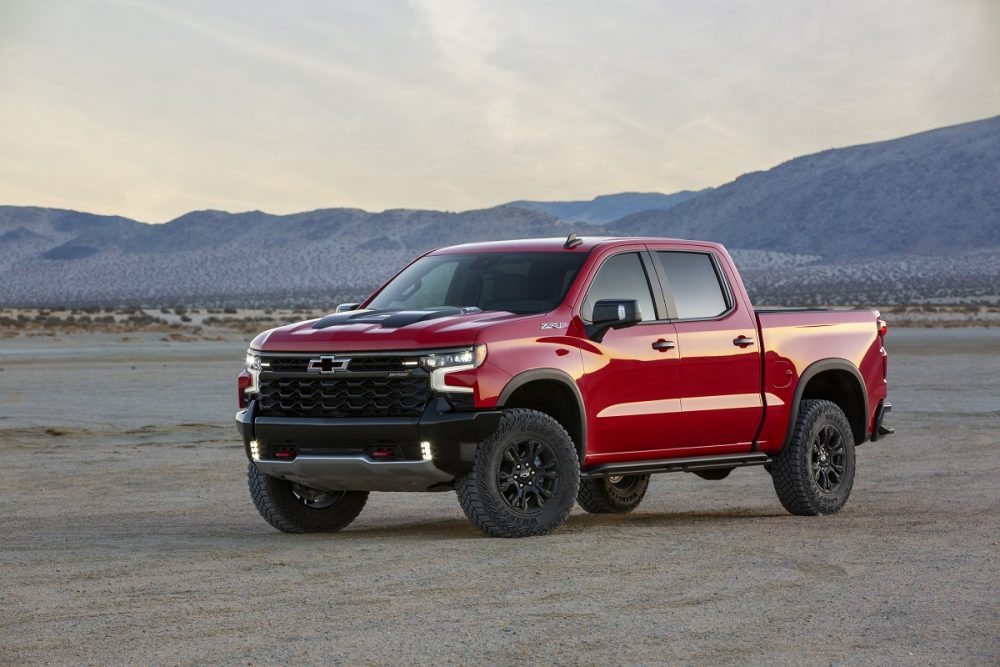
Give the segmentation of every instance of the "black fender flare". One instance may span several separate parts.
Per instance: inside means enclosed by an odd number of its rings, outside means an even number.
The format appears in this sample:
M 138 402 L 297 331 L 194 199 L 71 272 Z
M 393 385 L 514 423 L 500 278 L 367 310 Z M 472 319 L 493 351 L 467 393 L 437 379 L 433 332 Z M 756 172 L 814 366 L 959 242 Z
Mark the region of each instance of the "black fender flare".
M 576 402 L 580 417 L 579 430 L 581 442 L 577 443 L 581 462 L 585 459 L 587 447 L 587 418 L 583 396 L 574 378 L 566 372 L 555 368 L 542 368 L 524 371 L 513 376 L 504 387 L 497 400 L 496 407 L 502 409 L 511 396 L 520 388 L 532 382 L 544 380 L 559 382 L 570 390 Z
M 851 361 L 841 358 L 827 358 L 812 363 L 801 374 L 798 379 L 791 406 L 785 440 L 783 446 L 787 446 L 792 438 L 800 407 L 803 393 L 810 380 L 821 373 L 834 370 L 848 372 L 853 378 L 857 386 L 862 417 L 861 432 L 860 436 L 853 423 L 851 428 L 855 430 L 855 445 L 865 441 L 867 435 L 868 401 L 867 389 L 860 371 Z

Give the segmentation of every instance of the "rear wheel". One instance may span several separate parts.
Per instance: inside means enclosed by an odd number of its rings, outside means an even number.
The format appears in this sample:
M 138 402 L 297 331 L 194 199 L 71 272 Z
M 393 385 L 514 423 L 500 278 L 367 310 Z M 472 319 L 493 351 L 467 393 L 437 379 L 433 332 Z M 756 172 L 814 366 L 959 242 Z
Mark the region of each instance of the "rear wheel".
M 351 523 L 361 512 L 368 498 L 368 492 L 352 491 L 322 491 L 269 476 L 262 472 L 251 462 L 248 467 L 248 485 L 251 497 L 258 511 L 269 524 L 280 531 L 290 533 L 325 532 L 339 531 Z
M 836 513 L 844 506 L 852 489 L 855 473 L 855 451 L 853 433 L 848 420 L 839 406 L 827 400 L 803 400 L 791 440 L 774 458 L 771 468 L 772 480 L 780 502 L 790 513 L 798 515 L 819 515 Z
M 458 499 L 467 517 L 490 537 L 522 537 L 549 533 L 564 522 L 573 506 L 579 485 L 579 462 L 573 442 L 563 427 L 551 417 L 543 413 L 526 409 L 512 409 L 504 412 L 496 432 L 478 445 L 473 470 L 460 478 L 456 484 Z
M 630 512 L 638 506 L 644 497 L 649 483 L 650 475 L 635 475 L 623 476 L 619 475 L 601 478 L 587 479 L 581 481 L 577 499 L 578 504 L 586 511 L 592 513 L 617 513 L 622 514 Z

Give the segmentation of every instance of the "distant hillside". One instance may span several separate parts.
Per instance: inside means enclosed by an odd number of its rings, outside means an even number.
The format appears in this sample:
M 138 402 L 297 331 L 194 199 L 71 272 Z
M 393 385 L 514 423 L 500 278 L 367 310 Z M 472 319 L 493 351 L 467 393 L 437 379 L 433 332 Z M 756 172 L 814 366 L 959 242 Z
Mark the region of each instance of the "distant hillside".
M 624 234 L 644 234 L 715 240 L 733 247 L 820 255 L 830 261 L 847 261 L 862 257 L 911 254 L 944 255 L 964 251 L 1000 247 L 1000 116 L 878 143 L 831 150 L 791 160 L 765 172 L 753 172 L 668 210 L 640 212 L 611 223 L 608 227 Z
M 902 302 L 1000 299 L 1000 117 L 868 145 L 832 150 L 792 160 L 770 170 L 746 175 L 714 190 L 670 195 L 628 193 L 598 197 L 591 202 L 524 202 L 462 213 L 398 209 L 377 213 L 342 207 L 281 216 L 258 212 L 198 211 L 159 225 L 58 209 L 0 206 L 0 306 L 48 305 L 306 305 L 324 307 L 365 295 L 418 254 L 435 247 L 479 240 L 580 235 L 647 235 L 716 240 L 728 245 L 756 302 L 771 304 L 889 305 Z M 615 207 L 665 205 L 672 208 L 631 213 L 603 226 L 580 221 L 603 222 Z
M 682 191 L 672 194 L 632 192 L 598 196 L 589 201 L 556 201 L 550 202 L 525 200 L 512 202 L 507 206 L 515 206 L 537 210 L 567 221 L 600 225 L 608 223 L 638 212 L 654 210 L 664 211 L 709 191 L 710 189 L 699 191 Z
M 566 223 L 546 214 L 518 207 L 504 207 L 460 213 L 408 210 L 371 213 L 355 209 L 329 209 L 282 216 L 253 212 L 234 214 L 216 211 L 196 211 L 164 224 L 147 224 L 119 217 L 105 217 L 63 210 L 28 207 L 0 207 L 0 305 L 43 305 L 97 303 L 140 303 L 153 305 L 176 302 L 233 304 L 330 303 L 336 298 L 366 294 L 418 254 L 435 247 L 473 241 L 531 237 L 567 236 L 570 232 L 595 234 L 597 228 Z

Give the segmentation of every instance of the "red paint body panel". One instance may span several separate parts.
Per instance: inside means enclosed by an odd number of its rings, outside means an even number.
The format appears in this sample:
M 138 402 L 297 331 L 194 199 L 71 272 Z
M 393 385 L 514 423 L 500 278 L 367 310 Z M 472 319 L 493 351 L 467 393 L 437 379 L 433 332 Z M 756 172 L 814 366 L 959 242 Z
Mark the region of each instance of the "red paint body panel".
M 765 353 L 765 379 L 764 392 L 767 404 L 766 414 L 758 439 L 761 451 L 777 451 L 784 445 L 790 412 L 799 378 L 810 365 L 825 359 L 842 359 L 857 367 L 864 381 L 868 396 L 866 427 L 869 434 L 878 404 L 887 397 L 887 382 L 883 375 L 884 348 L 876 329 L 877 311 L 862 311 L 762 313 L 758 315 Z
M 578 385 L 587 433 L 585 466 L 600 463 L 759 450 L 771 452 L 783 446 L 800 377 L 814 362 L 841 359 L 858 369 L 867 390 L 866 429 L 870 433 L 877 405 L 886 397 L 885 352 L 877 329 L 877 311 L 804 311 L 755 313 L 733 262 L 719 244 L 663 239 L 588 238 L 575 248 L 563 250 L 563 239 L 544 239 L 463 245 L 437 250 L 430 254 L 498 252 L 580 252 L 588 257 L 560 307 L 541 315 L 481 312 L 434 319 L 392 329 L 368 323 L 312 330 L 313 321 L 273 329 L 256 336 L 250 347 L 261 351 L 344 352 L 453 348 L 485 343 L 488 351 L 485 362 L 476 369 L 451 373 L 446 381 L 449 386 L 472 388 L 476 408 L 495 408 L 506 386 L 521 373 L 543 369 L 559 371 Z M 585 294 L 602 261 L 613 253 L 648 250 L 700 251 L 714 254 L 731 293 L 732 309 L 722 317 L 709 320 L 658 320 L 608 332 L 600 343 L 589 339 L 579 311 Z M 674 350 L 658 351 L 650 345 L 659 340 L 675 341 Z M 732 341 L 741 335 L 754 339 L 753 345 L 738 347 Z

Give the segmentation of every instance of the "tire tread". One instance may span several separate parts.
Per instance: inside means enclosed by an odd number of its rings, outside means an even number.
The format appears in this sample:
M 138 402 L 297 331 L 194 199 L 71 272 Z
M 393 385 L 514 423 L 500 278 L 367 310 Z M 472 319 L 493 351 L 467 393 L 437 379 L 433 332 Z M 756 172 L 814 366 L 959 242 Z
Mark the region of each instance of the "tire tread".
M 290 483 L 264 474 L 251 461 L 248 465 L 247 477 L 249 493 L 258 512 L 270 525 L 281 532 L 290 533 L 335 532 L 344 528 L 354 521 L 366 505 L 369 492 L 345 492 L 345 496 L 332 506 L 325 508 L 308 508 L 298 502 L 291 493 Z
M 855 468 L 853 450 L 854 446 L 853 435 L 849 422 L 839 406 L 828 400 L 802 400 L 790 442 L 775 456 L 771 466 L 771 477 L 777 495 L 784 508 L 793 515 L 810 516 L 835 513 L 839 511 L 849 496 L 853 483 Z M 843 435 L 848 434 L 844 444 L 849 451 L 850 463 L 842 497 L 820 497 L 817 493 L 809 464 L 808 447 L 814 424 L 824 416 L 834 421 Z
M 474 470 L 456 480 L 456 491 L 459 502 L 467 518 L 488 536 L 511 538 L 534 536 L 547 534 L 563 523 L 572 509 L 573 501 L 568 502 L 559 515 L 544 525 L 523 520 L 517 521 L 510 518 L 502 499 L 497 495 L 486 492 L 480 472 L 487 469 L 491 443 L 502 438 L 509 431 L 541 427 L 552 431 L 556 436 L 555 441 L 547 443 L 554 447 L 569 448 L 572 452 L 572 459 L 575 464 L 559 481 L 572 487 L 572 498 L 576 497 L 579 481 L 579 467 L 576 451 L 568 432 L 554 419 L 548 415 L 537 411 L 523 408 L 505 410 L 496 432 L 477 446 Z

